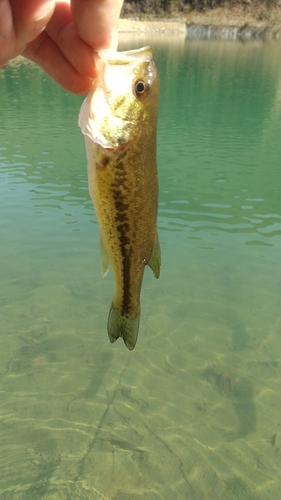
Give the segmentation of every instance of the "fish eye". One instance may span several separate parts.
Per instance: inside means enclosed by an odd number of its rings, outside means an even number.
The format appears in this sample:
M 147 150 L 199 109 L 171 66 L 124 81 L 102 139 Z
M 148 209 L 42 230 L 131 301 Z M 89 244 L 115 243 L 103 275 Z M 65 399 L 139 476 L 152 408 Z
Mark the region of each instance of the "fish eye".
M 147 94 L 148 88 L 148 87 L 147 83 L 143 80 L 137 80 L 134 84 L 134 90 L 136 97 L 142 97 Z

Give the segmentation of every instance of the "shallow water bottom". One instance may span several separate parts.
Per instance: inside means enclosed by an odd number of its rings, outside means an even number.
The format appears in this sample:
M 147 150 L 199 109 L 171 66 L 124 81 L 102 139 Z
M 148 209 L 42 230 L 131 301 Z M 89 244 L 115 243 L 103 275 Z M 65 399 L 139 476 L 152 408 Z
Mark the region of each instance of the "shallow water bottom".
M 190 251 L 190 260 L 182 270 L 189 278 L 185 280 L 178 280 L 177 267 L 164 271 L 158 283 L 147 271 L 143 288 L 141 328 L 137 346 L 130 354 L 121 340 L 110 346 L 106 332 L 106 320 L 113 284 L 112 276 L 103 280 L 97 275 L 94 283 L 86 274 L 88 261 L 84 261 L 84 270 L 69 261 L 71 275 L 63 267 L 61 273 L 44 270 L 30 275 L 28 269 L 17 280 L 7 281 L 1 309 L 1 418 L 0 422 L 1 456 L 1 491 L 4 499 L 139 499 L 210 499 L 210 493 L 217 499 L 278 499 L 281 464 L 280 397 L 280 319 L 273 317 L 269 299 L 257 282 L 255 295 L 245 301 L 248 292 L 246 270 L 253 275 L 246 257 L 240 274 L 221 273 L 228 260 L 209 269 L 207 283 L 203 257 Z

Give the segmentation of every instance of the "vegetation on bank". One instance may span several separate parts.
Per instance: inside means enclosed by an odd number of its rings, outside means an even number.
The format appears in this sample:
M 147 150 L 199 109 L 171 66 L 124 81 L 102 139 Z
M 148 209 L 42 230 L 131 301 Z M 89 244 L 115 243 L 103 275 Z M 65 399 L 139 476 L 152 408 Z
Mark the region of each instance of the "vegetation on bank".
M 124 3 L 121 17 L 132 17 L 137 16 L 141 19 L 145 19 L 147 17 L 157 17 L 161 18 L 166 17 L 173 17 L 184 16 L 188 14 L 192 11 L 205 12 L 213 9 L 220 8 L 227 11 L 229 9 L 240 8 L 242 12 L 244 10 L 251 11 L 252 15 L 258 19 L 264 16 L 266 17 L 267 13 L 273 10 L 276 11 L 276 9 L 281 10 L 281 0 L 124 0 Z

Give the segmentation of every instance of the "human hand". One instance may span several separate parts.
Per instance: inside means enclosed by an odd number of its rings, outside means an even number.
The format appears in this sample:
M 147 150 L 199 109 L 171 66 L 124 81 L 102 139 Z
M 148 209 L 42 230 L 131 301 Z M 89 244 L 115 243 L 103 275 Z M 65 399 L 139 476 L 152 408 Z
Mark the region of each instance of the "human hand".
M 98 78 L 97 55 L 94 51 L 101 48 L 116 47 L 117 43 L 117 25 L 123 0 L 70 0 L 47 0 L 0 0 L 0 67 L 5 65 L 12 58 L 20 54 L 35 62 L 58 83 L 68 91 L 78 94 L 87 93 L 92 83 L 91 79 Z

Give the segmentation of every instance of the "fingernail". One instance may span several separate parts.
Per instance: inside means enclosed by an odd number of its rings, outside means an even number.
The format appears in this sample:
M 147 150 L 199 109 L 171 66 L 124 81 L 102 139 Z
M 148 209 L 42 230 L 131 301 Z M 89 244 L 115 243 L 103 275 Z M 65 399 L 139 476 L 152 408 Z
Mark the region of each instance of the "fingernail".
M 34 14 L 34 21 L 38 22 L 51 17 L 52 14 L 55 7 L 55 1 L 53 0 L 41 0 L 41 4 L 38 7 Z

